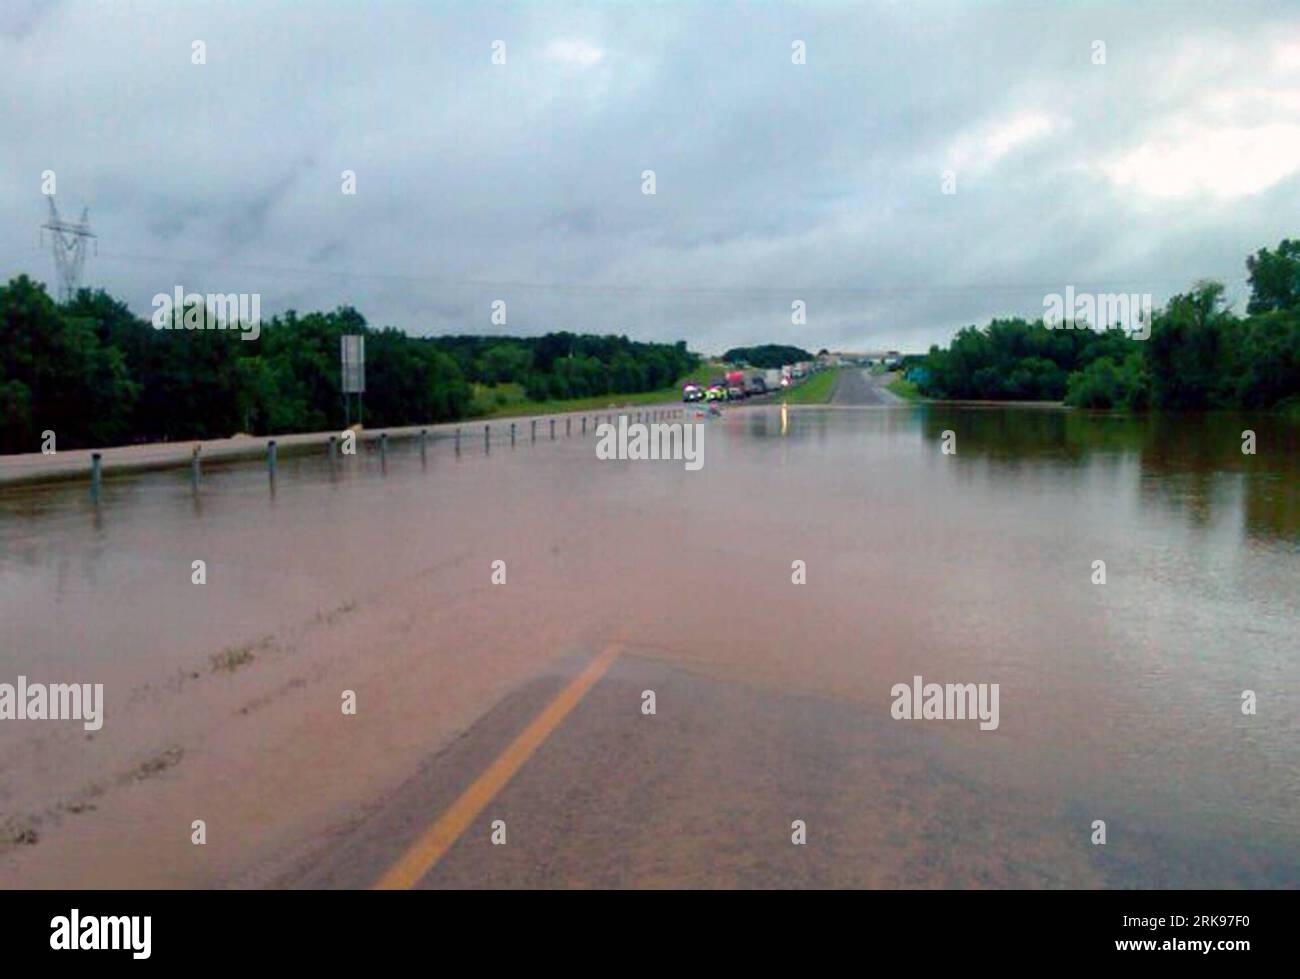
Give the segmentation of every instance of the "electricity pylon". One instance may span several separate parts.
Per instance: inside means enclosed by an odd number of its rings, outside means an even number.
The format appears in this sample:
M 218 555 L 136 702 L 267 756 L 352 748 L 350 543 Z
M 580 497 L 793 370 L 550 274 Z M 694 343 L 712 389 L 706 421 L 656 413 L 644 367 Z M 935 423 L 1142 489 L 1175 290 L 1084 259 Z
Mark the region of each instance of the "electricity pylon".
M 62 220 L 57 209 L 53 195 L 48 195 L 47 199 L 49 204 L 50 218 L 41 228 L 52 231 L 54 257 L 62 301 L 67 302 L 71 300 L 78 289 L 85 260 L 87 242 L 98 237 L 89 230 L 88 219 L 88 207 L 84 209 L 79 223 L 73 223 Z

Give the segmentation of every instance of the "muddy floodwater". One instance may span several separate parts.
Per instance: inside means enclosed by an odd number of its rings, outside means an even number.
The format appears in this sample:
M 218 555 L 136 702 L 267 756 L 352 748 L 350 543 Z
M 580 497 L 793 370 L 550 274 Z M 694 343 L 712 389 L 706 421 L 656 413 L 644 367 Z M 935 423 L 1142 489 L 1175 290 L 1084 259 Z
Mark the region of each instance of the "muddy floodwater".
M 910 406 L 898 408 L 739 408 L 707 421 L 702 470 L 671 461 L 598 461 L 594 434 L 510 439 L 499 424 L 485 453 L 481 426 L 467 426 L 459 456 L 446 439 L 430 444 L 424 465 L 413 442 L 393 442 L 384 467 L 373 445 L 333 466 L 322 454 L 281 457 L 274 495 L 260 463 L 210 466 L 195 497 L 184 470 L 107 478 L 98 508 L 81 484 L 0 489 L 0 681 L 105 683 L 105 729 L 93 742 L 69 738 L 53 762 L 39 722 L 0 722 L 0 815 L 16 825 L 58 808 L 77 786 L 54 787 L 133 707 L 223 668 L 256 677 L 259 642 L 402 596 L 403 607 L 439 616 L 436 632 L 418 626 L 403 642 L 432 648 L 466 673 L 503 646 L 576 656 L 611 641 L 680 675 L 781 698 L 862 720 L 873 748 L 924 761 L 952 808 L 953 832 L 923 845 L 961 853 L 995 845 L 1000 856 L 978 882 L 996 885 L 1294 887 L 1300 885 L 1300 427 L 1275 416 L 1095 417 L 1053 408 Z M 933 683 L 999 684 L 998 727 L 981 732 L 978 721 L 893 719 L 891 689 L 918 676 Z M 98 832 L 95 812 L 41 822 L 42 843 L 23 853 L 24 882 L 37 881 L 62 832 Z M 992 813 L 980 824 L 981 800 L 1007 797 L 1029 826 L 1052 823 L 1046 842 Z M 939 804 L 883 777 L 870 794 L 898 797 L 899 810 Z M 955 883 L 937 855 L 922 886 Z M 498 662 L 500 685 L 483 691 L 482 711 L 514 680 Z M 338 655 L 380 657 L 362 634 Z M 168 745 L 164 712 L 148 723 L 158 745 Z M 206 585 L 192 584 L 194 560 L 206 562 Z M 1106 823 L 1105 847 L 1090 842 L 1096 820 Z M 492 585 L 493 561 L 504 562 L 505 585 Z M 1242 454 L 1245 429 L 1255 432 L 1255 454 Z M 424 694 L 433 712 L 443 695 L 434 684 Z M 83 781 L 108 761 L 89 757 Z

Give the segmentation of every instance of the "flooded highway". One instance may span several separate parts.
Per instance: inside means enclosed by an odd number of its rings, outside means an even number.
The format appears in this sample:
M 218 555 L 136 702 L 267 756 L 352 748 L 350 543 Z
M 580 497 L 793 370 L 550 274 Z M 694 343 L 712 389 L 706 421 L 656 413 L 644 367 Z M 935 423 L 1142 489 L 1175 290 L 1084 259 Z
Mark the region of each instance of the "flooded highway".
M 227 886 L 372 887 L 400 867 L 402 886 L 1297 887 L 1300 872 L 1300 427 L 1272 415 L 1124 418 L 1038 407 L 921 405 L 733 408 L 706 422 L 703 462 L 596 459 L 594 433 L 519 441 L 436 443 L 424 464 L 412 442 L 331 463 L 323 454 L 283 457 L 274 496 L 258 463 L 211 466 L 196 497 L 183 469 L 107 479 L 97 508 L 82 483 L 0 489 L 0 682 L 104 683 L 104 727 L 36 720 L 0 725 L 0 881 L 7 886 Z M 997 727 L 971 719 L 898 719 L 892 689 L 915 679 L 999 686 Z M 1256 432 L 1257 454 L 1241 453 L 1243 429 Z

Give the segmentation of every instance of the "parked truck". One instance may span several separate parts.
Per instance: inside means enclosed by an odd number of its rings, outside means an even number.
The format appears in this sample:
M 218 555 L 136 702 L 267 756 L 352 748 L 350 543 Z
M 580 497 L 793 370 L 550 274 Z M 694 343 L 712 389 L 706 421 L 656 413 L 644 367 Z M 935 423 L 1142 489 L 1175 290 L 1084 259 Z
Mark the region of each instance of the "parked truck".
M 744 373 L 744 388 L 746 395 L 750 396 L 766 394 L 768 390 L 764 372 L 760 370 L 751 370 Z

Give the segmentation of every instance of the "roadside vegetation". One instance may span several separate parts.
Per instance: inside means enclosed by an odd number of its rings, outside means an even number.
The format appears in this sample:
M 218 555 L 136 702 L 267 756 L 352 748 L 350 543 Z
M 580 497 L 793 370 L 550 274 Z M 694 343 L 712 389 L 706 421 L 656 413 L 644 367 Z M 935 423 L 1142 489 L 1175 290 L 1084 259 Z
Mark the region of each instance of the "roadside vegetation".
M 263 434 L 340 429 L 345 423 L 339 368 L 340 336 L 360 333 L 366 339 L 365 425 L 375 427 L 455 420 L 473 415 L 660 400 L 678 395 L 677 381 L 700 368 L 699 357 L 679 343 L 638 343 L 625 337 L 553 333 L 538 337 L 412 337 L 394 328 L 375 329 L 352 307 L 301 315 L 292 311 L 262 323 L 258 340 L 244 341 L 240 330 L 157 330 L 106 292 L 83 290 L 68 304 L 55 303 L 40 283 L 22 275 L 0 288 L 0 452 L 35 452 L 41 448 L 43 431 L 54 431 L 58 449 L 225 437 L 238 433 Z
M 1265 247 L 1247 259 L 1251 295 L 1244 317 L 1226 308 L 1222 284 L 1202 280 L 1152 315 L 1149 339 L 1138 339 L 1121 330 L 1048 329 L 1041 320 L 995 319 L 986 327 L 963 328 L 945 350 L 934 345 L 916 373 L 920 394 L 938 399 L 1061 400 L 1079 408 L 1194 410 L 1238 407 L 1295 410 L 1292 406 L 1300 396 L 1300 241 L 1283 240 L 1275 251 Z
M 536 400 L 529 398 L 526 390 L 521 384 L 511 383 L 494 385 L 474 384 L 470 409 L 470 417 L 506 417 L 599 409 L 610 406 L 639 405 L 681 400 L 682 386 L 688 383 L 705 384 L 708 379 L 725 369 L 722 364 L 700 364 L 680 377 L 672 384 L 653 390 L 633 393 L 594 395 L 585 397 Z
M 829 404 L 839 370 L 824 370 L 813 374 L 799 383 L 785 390 L 782 394 L 780 400 L 792 404 Z
M 600 336 L 559 332 L 537 337 L 469 336 L 444 336 L 427 340 L 452 358 L 467 381 L 493 389 L 506 384 L 520 388 L 528 402 L 543 403 L 648 393 L 667 389 L 699 365 L 700 358 L 687 350 L 685 340 L 672 344 L 634 342 L 623 336 Z
M 922 395 L 917 384 L 900 375 L 890 380 L 885 386 L 888 391 L 903 399 L 913 401 L 923 399 Z

